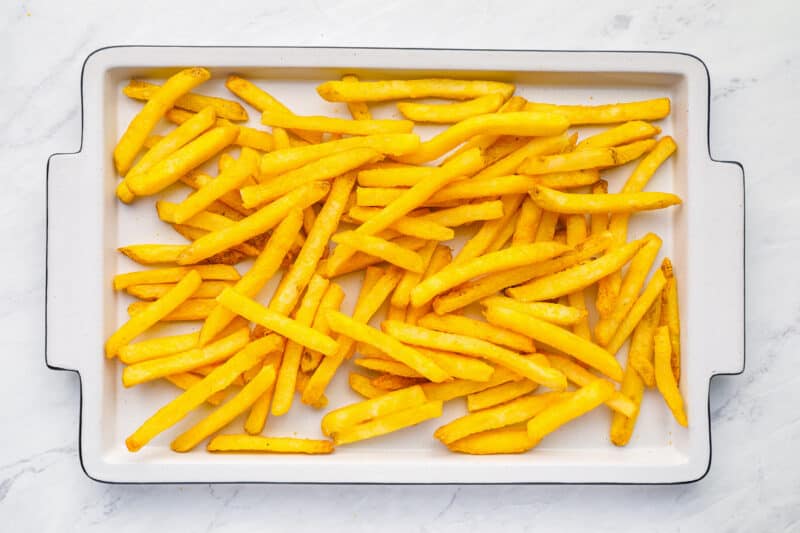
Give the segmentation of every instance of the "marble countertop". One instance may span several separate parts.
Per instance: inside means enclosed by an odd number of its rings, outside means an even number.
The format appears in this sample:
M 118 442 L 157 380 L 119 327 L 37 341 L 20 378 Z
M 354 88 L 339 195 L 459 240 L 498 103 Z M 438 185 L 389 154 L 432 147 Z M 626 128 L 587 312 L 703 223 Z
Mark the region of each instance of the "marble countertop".
M 764 3 L 677 0 L 581 2 L 500 2 L 466 0 L 383 2 L 352 0 L 339 2 L 243 1 L 236 7 L 190 1 L 72 2 L 11 0 L 0 6 L 0 63 L 5 76 L 0 88 L 0 171 L 3 201 L 0 212 L 0 349 L 4 371 L 0 375 L 0 531 L 237 531 L 260 530 L 435 531 L 622 531 L 800 531 L 800 417 L 796 407 L 800 402 L 800 295 L 795 287 L 800 266 L 800 196 L 795 175 L 800 164 L 795 133 L 800 116 L 795 92 L 800 84 L 800 47 L 796 29 L 800 5 L 788 0 Z M 77 150 L 80 132 L 79 78 L 82 61 L 93 49 L 110 44 L 224 44 L 339 45 L 489 48 L 678 50 L 697 54 L 707 63 L 711 76 L 711 155 L 743 162 L 747 178 L 747 368 L 742 376 L 714 378 L 710 398 L 714 450 L 710 474 L 699 483 L 677 486 L 286 486 L 265 485 L 119 486 L 94 483 L 83 474 L 76 454 L 80 382 L 74 373 L 47 371 L 43 358 L 45 207 L 44 168 L 49 153 Z

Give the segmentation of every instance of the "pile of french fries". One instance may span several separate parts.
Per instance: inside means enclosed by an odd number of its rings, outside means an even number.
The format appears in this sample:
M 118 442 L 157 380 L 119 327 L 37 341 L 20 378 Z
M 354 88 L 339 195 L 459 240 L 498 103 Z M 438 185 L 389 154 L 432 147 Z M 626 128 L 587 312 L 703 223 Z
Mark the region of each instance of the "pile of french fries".
M 677 150 L 673 140 L 652 123 L 670 114 L 668 98 L 589 107 L 528 102 L 509 83 L 442 79 L 362 81 L 350 76 L 318 86 L 322 99 L 346 105 L 353 119 L 297 115 L 254 83 L 232 74 L 227 80 L 228 91 L 259 112 L 268 130 L 245 126 L 248 110 L 235 100 L 191 92 L 212 76 L 205 68 L 189 68 L 158 85 L 132 80 L 123 93 L 145 103 L 119 140 L 112 157 L 121 179 L 115 193 L 125 204 L 156 196 L 154 214 L 187 240 L 187 244 L 133 244 L 119 251 L 149 269 L 115 275 L 113 288 L 141 299 L 128 308 L 130 319 L 107 340 L 105 353 L 125 364 L 121 377 L 126 388 L 164 379 L 183 390 L 126 438 L 127 449 L 135 451 L 206 403 L 212 407 L 205 417 L 173 439 L 171 449 L 186 453 L 211 437 L 206 449 L 215 452 L 330 453 L 338 446 L 384 435 L 442 416 L 443 403 L 466 397 L 466 415 L 442 424 L 433 435 L 451 450 L 471 454 L 521 453 L 536 447 L 547 435 L 604 404 L 611 411 L 610 440 L 621 447 L 630 441 L 646 387 L 657 387 L 678 423 L 688 425 L 680 393 L 680 328 L 676 281 L 669 258 L 654 267 L 662 242 L 654 233 L 629 241 L 627 224 L 634 213 L 679 205 L 682 200 L 672 193 L 644 191 L 653 173 Z M 298 400 L 317 409 L 328 409 L 327 386 L 344 366 L 352 368 L 348 385 L 365 400 L 328 411 L 320 420 L 326 440 L 264 435 L 268 415 L 285 416 Z M 352 315 L 341 312 L 344 293 L 336 278 L 362 271 L 361 289 Z M 190 333 L 134 340 L 160 323 L 195 321 L 199 326 Z M 372 119 L 370 104 L 395 100 L 404 120 Z M 629 165 L 629 178 L 612 194 L 601 176 L 606 169 Z M 413 131 L 417 123 L 445 124 L 442 132 L 423 142 Z M 460 226 L 473 232 L 458 252 L 446 246 Z M 164 201 L 160 192 L 184 186 L 189 194 L 178 204 Z M 602 132 L 580 139 L 573 127 L 608 125 Z M 176 125 L 165 136 L 152 135 L 163 119 Z M 243 427 L 221 434 L 240 414 L 246 414 Z M 281 280 L 271 296 L 261 290 L 277 275 Z M 618 360 L 620 348 L 631 339 L 624 368 Z M 216 159 L 217 177 L 200 171 Z M 590 324 L 588 309 L 593 305 L 600 319 Z M 387 308 L 379 329 L 369 325 Z M 451 103 L 421 103 L 418 99 L 446 99 Z

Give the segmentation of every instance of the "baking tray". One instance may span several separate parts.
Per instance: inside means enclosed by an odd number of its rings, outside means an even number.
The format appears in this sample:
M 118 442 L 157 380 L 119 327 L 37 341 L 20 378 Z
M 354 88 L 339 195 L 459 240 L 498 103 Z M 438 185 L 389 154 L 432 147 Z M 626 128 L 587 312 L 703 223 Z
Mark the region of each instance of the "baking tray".
M 687 54 L 654 52 L 519 51 L 343 48 L 191 47 L 122 46 L 97 49 L 84 62 L 81 81 L 83 124 L 80 151 L 50 156 L 47 169 L 46 359 L 48 367 L 79 372 L 81 383 L 79 453 L 84 472 L 93 479 L 109 482 L 499 483 L 680 483 L 701 479 L 710 468 L 711 444 L 708 405 L 709 380 L 713 375 L 742 373 L 744 367 L 743 170 L 737 163 L 715 161 L 709 155 L 709 77 L 703 61 Z M 684 362 L 681 383 L 690 422 L 688 431 L 677 425 L 658 396 L 646 394 L 636 432 L 627 448 L 616 448 L 608 442 L 608 411 L 602 408 L 551 436 L 530 453 L 507 456 L 469 456 L 450 453 L 431 436 L 435 428 L 464 409 L 459 404 L 447 405 L 444 417 L 386 437 L 339 448 L 330 456 L 208 454 L 201 448 L 183 455 L 168 450 L 175 429 L 165 432 L 137 454 L 127 452 L 123 438 L 176 393 L 171 384 L 155 383 L 125 390 L 121 384 L 119 364 L 103 358 L 103 342 L 125 319 L 129 297 L 110 290 L 113 274 L 138 268 L 115 250 L 120 245 L 151 241 L 181 242 L 156 216 L 151 200 L 125 207 L 113 196 L 117 178 L 111 161 L 111 150 L 138 106 L 120 93 L 129 78 L 162 79 L 182 67 L 208 66 L 214 77 L 201 91 L 224 93 L 222 82 L 233 71 L 262 84 L 299 114 L 333 113 L 347 116 L 345 107 L 318 99 L 313 88 L 319 83 L 351 72 L 366 78 L 446 77 L 493 79 L 517 83 L 517 93 L 532 100 L 591 104 L 669 96 L 673 113 L 659 125 L 676 139 L 680 151 L 654 176 L 650 189 L 676 192 L 686 200 L 680 208 L 636 216 L 630 230 L 632 238 L 654 230 L 664 238 L 662 254 L 673 258 L 680 291 Z M 297 403 L 288 416 L 269 419 L 267 434 L 318 437 L 320 413 Z M 345 384 L 345 371 L 328 387 L 332 407 L 357 399 Z M 356 279 L 344 279 L 347 311 L 355 300 Z M 629 169 L 605 173 L 614 188 Z M 194 413 L 179 425 L 186 428 L 204 413 Z M 392 117 L 392 107 L 386 106 L 377 113 Z M 418 128 L 423 138 L 432 132 L 427 128 Z

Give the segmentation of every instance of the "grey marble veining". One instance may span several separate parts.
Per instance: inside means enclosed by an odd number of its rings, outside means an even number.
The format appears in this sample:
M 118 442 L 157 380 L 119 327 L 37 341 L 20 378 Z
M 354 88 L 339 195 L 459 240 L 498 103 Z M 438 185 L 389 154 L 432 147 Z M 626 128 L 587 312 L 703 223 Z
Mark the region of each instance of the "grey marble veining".
M 0 64 L 5 75 L 0 90 L 0 346 L 3 368 L 0 378 L 0 531 L 245 531 L 258 530 L 395 531 L 623 531 L 800 531 L 800 359 L 800 296 L 796 288 L 800 259 L 797 129 L 800 115 L 795 92 L 800 84 L 800 47 L 796 25 L 800 11 L 796 2 L 735 2 L 674 0 L 582 2 L 405 1 L 279 2 L 248 1 L 223 8 L 212 2 L 4 2 L 0 9 Z M 456 487 L 360 486 L 113 486 L 94 483 L 82 473 L 77 456 L 78 377 L 46 370 L 43 363 L 44 233 L 44 168 L 48 154 L 78 148 L 80 127 L 79 75 L 83 59 L 95 48 L 110 44 L 259 44 L 677 50 L 695 53 L 705 60 L 711 72 L 711 153 L 716 158 L 741 160 L 747 172 L 747 369 L 743 376 L 714 378 L 710 392 L 714 456 L 709 476 L 693 485 L 641 487 L 545 486 Z

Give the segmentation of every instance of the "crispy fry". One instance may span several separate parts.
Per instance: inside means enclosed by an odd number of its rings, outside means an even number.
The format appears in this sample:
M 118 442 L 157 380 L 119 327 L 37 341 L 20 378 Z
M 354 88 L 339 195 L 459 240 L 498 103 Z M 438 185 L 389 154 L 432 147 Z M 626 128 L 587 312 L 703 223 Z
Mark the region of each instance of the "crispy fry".
M 253 214 L 237 222 L 230 227 L 204 235 L 192 243 L 188 249 L 179 256 L 179 264 L 190 264 L 195 263 L 265 232 L 275 226 L 294 208 L 302 209 L 314 203 L 327 194 L 330 189 L 330 184 L 323 182 L 303 186 L 287 194 L 280 199 L 266 205 Z
M 632 340 L 631 349 L 625 369 L 622 383 L 620 393 L 631 399 L 635 408 L 633 412 L 628 417 L 618 411 L 613 412 L 610 430 L 610 439 L 613 444 L 617 446 L 625 446 L 629 441 L 632 435 L 639 413 L 644 391 L 644 382 L 640 376 L 631 364 L 631 356 L 634 344 Z M 634 340 L 636 335 L 634 332 Z
M 528 380 L 522 380 L 509 382 L 478 392 L 467 395 L 467 405 L 468 411 L 473 412 L 503 404 L 510 401 L 533 392 L 538 388 L 538 384 Z
M 503 95 L 495 93 L 462 102 L 445 104 L 428 104 L 412 102 L 401 102 L 397 104 L 397 108 L 404 117 L 415 122 L 442 124 L 456 123 L 472 117 L 497 111 L 503 103 L 505 99 Z
M 349 384 L 351 389 L 365 398 L 370 399 L 386 394 L 387 392 L 374 386 L 367 377 L 356 373 L 350 373 L 349 378 Z
M 368 120 L 372 118 L 369 107 L 365 102 L 357 101 L 347 102 L 346 104 L 353 119 L 358 120 Z M 342 77 L 342 82 L 347 83 L 358 83 L 359 79 L 353 75 L 346 75 Z
M 169 313 L 161 318 L 160 321 L 165 322 L 204 320 L 215 307 L 214 298 L 190 298 L 183 302 Z M 144 312 L 157 302 L 134 302 L 128 306 L 128 314 L 132 317 L 136 316 Z
M 593 381 L 600 378 L 590 372 L 581 365 L 565 357 L 548 354 L 547 357 L 553 367 L 558 369 L 566 375 L 568 380 L 580 387 L 586 386 Z M 635 412 L 637 408 L 633 401 L 622 393 L 615 391 L 611 398 L 605 404 L 616 412 L 622 413 L 626 416 L 632 416 Z
M 336 445 L 347 444 L 384 435 L 408 427 L 421 423 L 427 420 L 441 416 L 443 401 L 429 401 L 420 405 L 375 418 L 369 421 L 343 429 L 333 435 Z M 376 398 L 376 400 L 383 399 L 386 395 Z
M 488 381 L 476 381 L 461 379 L 457 379 L 447 382 L 435 384 L 436 383 L 425 383 L 421 385 L 426 395 L 429 400 L 438 400 L 447 401 L 485 390 L 506 383 L 516 381 L 521 381 L 523 378 L 504 367 L 498 366 Z
M 451 333 L 480 339 L 521 352 L 533 352 L 535 348 L 531 340 L 523 335 L 501 328 L 496 327 L 488 323 L 457 315 L 441 315 L 429 314 L 420 318 L 417 324 L 422 327 L 447 333 Z
M 245 109 L 237 102 L 221 98 L 192 93 L 186 93 L 175 100 L 173 106 L 197 113 L 209 108 L 213 109 L 218 116 L 235 121 L 247 121 L 249 117 Z M 123 89 L 123 93 L 130 98 L 143 101 L 149 101 L 160 90 L 161 86 L 138 80 L 131 80 L 127 86 Z
M 683 400 L 672 370 L 671 363 L 669 330 L 668 326 L 661 326 L 656 329 L 654 337 L 654 358 L 655 380 L 658 389 L 672 413 L 677 422 L 684 427 L 688 427 L 688 423 L 686 414 L 684 410 Z
M 493 252 L 446 267 L 435 275 L 427 279 L 411 291 L 411 304 L 418 306 L 431 300 L 436 296 L 458 285 L 476 277 L 550 259 L 569 251 L 568 247 L 555 243 L 550 242 L 522 245 Z
M 597 259 L 573 267 L 563 271 L 535 279 L 529 283 L 507 290 L 508 294 L 513 298 L 524 301 L 539 301 L 553 299 L 587 287 L 610 273 L 621 269 L 650 238 L 646 236 L 609 252 Z
M 241 190 L 241 194 L 244 205 L 249 208 L 260 206 L 267 202 L 273 201 L 303 185 L 315 182 L 327 180 L 343 175 L 349 171 L 368 163 L 380 160 L 383 156 L 371 148 L 355 148 L 350 150 L 339 152 L 325 157 L 263 183 L 246 187 Z
M 551 211 L 543 211 L 534 237 L 534 242 L 546 242 L 555 240 L 556 229 L 558 222 L 559 214 Z
M 301 129 L 311 131 L 338 133 L 353 135 L 375 135 L 397 133 L 411 133 L 414 123 L 406 120 L 380 120 L 376 119 L 366 120 L 356 120 L 319 116 L 303 116 L 293 115 L 278 111 L 267 110 L 262 113 L 261 123 L 270 126 L 276 126 L 291 129 Z
M 202 380 L 202 377 L 187 372 L 165 376 L 164 379 L 183 390 L 187 390 L 192 386 L 198 383 Z M 218 406 L 224 401 L 228 393 L 228 389 L 222 390 L 209 397 L 206 401 L 209 405 Z
M 236 125 L 225 119 L 221 118 L 217 118 L 215 124 L 217 128 L 232 127 L 238 128 L 235 138 L 231 144 L 254 149 L 263 152 L 268 152 L 274 150 L 274 140 L 271 134 L 265 131 L 241 125 Z M 176 108 L 172 108 L 165 113 L 165 118 L 169 121 L 175 124 L 180 125 L 190 120 L 194 115 L 193 113 Z
M 560 304 L 545 302 L 521 302 L 510 298 L 499 296 L 494 296 L 482 300 L 481 304 L 487 308 L 495 306 L 506 307 L 520 312 L 560 326 L 573 326 L 586 317 L 587 311 Z
M 435 250 L 423 276 L 422 280 L 427 279 L 436 274 L 451 262 L 452 258 L 452 251 L 448 246 L 438 245 Z M 430 312 L 433 303 L 429 302 L 417 307 L 409 305 L 406 315 L 405 321 L 410 324 L 416 324 L 419 318 Z
M 387 374 L 382 374 L 372 379 L 371 384 L 377 388 L 386 391 L 394 391 L 407 388 L 412 386 L 430 383 L 429 381 L 423 378 L 411 378 L 385 373 Z
M 503 206 L 501 200 L 492 200 L 483 202 L 463 205 L 445 209 L 441 209 L 431 213 L 417 217 L 416 218 L 449 227 L 461 226 L 467 224 L 478 221 L 501 219 L 503 215 Z
M 189 371 L 224 360 L 248 343 L 250 335 L 249 329 L 245 327 L 203 348 L 196 348 L 159 358 L 142 361 L 125 367 L 122 376 L 122 381 L 125 387 L 129 387 L 166 376 L 172 374 Z
M 400 234 L 437 241 L 445 241 L 453 239 L 456 236 L 453 230 L 445 226 L 421 217 L 404 216 L 400 218 L 389 227 Z M 376 209 L 353 206 L 348 213 L 349 217 L 359 222 L 364 222 L 378 213 L 381 209 Z
M 516 331 L 572 356 L 617 381 L 622 379 L 622 369 L 611 353 L 596 345 L 568 331 L 532 316 L 523 314 L 506 307 L 497 306 L 487 308 L 484 313 L 491 323 Z
M 544 393 L 546 394 L 524 396 L 511 401 L 505 404 L 466 415 L 438 428 L 433 435 L 446 445 L 452 443 L 469 435 L 489 430 L 508 426 L 529 420 L 553 403 L 567 399 L 572 393 Z
M 419 272 L 405 271 L 401 280 L 394 292 L 391 299 L 391 305 L 396 307 L 403 308 L 405 315 L 405 308 L 409 305 L 411 290 L 418 285 L 424 276 L 424 272 Z M 430 240 L 422 249 L 419 254 L 423 261 L 423 270 L 427 269 L 437 245 L 436 240 Z
M 143 300 L 154 300 L 166 294 L 175 284 L 166 283 L 164 284 L 154 284 L 132 285 L 125 289 L 128 294 Z M 192 297 L 202 299 L 215 297 L 226 287 L 232 286 L 232 282 L 222 281 L 202 281 L 197 290 L 193 293 Z
M 275 381 L 255 400 L 250 409 L 243 425 L 245 432 L 251 435 L 259 435 L 264 430 L 270 410 L 275 388 Z M 262 363 L 262 367 L 271 366 L 276 370 L 280 367 L 283 355 L 283 351 L 277 351 L 267 356 Z M 250 369 L 258 368 L 257 366 Z
M 234 380 L 239 375 L 261 361 L 267 353 L 279 348 L 282 343 L 281 339 L 274 334 L 249 344 L 199 382 L 164 406 L 146 421 L 130 436 L 126 440 L 126 445 L 129 451 L 137 451 L 154 437 L 181 420 L 190 412 L 203 403 L 212 395 L 227 388 Z
M 511 454 L 523 453 L 533 448 L 538 443 L 529 437 L 526 429 L 504 428 L 474 434 L 459 440 L 448 445 L 449 450 L 461 453 L 476 455 Z
M 518 168 L 520 173 L 534 175 L 597 168 L 604 168 L 622 165 L 638 158 L 651 150 L 657 142 L 650 138 L 615 147 L 595 148 L 588 148 L 556 155 L 535 156 L 528 159 Z
M 196 271 L 190 271 L 172 288 L 152 304 L 148 304 L 148 308 L 138 315 L 131 318 L 109 337 L 105 345 L 106 357 L 110 358 L 116 356 L 120 348 L 164 318 L 172 312 L 195 292 L 202 282 L 201 274 Z
M 659 324 L 662 311 L 662 299 L 656 299 L 636 326 L 632 335 L 629 350 L 628 361 L 642 379 L 645 384 L 649 387 L 655 387 L 655 376 L 653 364 L 653 338 L 655 331 Z
M 465 100 L 479 97 L 489 94 L 499 94 L 506 98 L 510 97 L 514 90 L 513 84 L 490 81 L 469 81 L 449 79 L 416 79 L 414 80 L 399 80 L 364 82 L 331 81 L 323 83 L 317 87 L 317 91 L 323 99 L 333 102 L 373 102 L 403 99 L 434 98 L 442 98 L 460 100 Z
M 450 352 L 417 347 L 418 351 L 432 360 L 439 366 L 454 378 L 479 382 L 485 382 L 490 380 L 495 372 L 494 368 L 486 363 L 478 359 Z
M 402 165 L 400 166 L 384 168 L 368 168 L 360 171 L 358 175 L 358 184 L 363 187 L 410 187 L 436 174 L 439 167 L 425 166 Z
M 560 153 L 570 145 L 570 138 L 567 134 L 555 135 L 557 136 L 535 138 L 528 141 L 523 146 L 485 168 L 474 177 L 474 179 L 490 178 L 509 175 L 514 173 L 525 160 L 530 157 L 555 154 Z
M 512 246 L 534 243 L 537 229 L 541 220 L 543 211 L 533 201 L 530 197 L 525 197 L 520 207 L 517 221 L 514 233 L 512 236 Z
M 565 399 L 551 404 L 528 422 L 527 429 L 529 437 L 537 442 L 563 425 L 585 414 L 611 398 L 615 391 L 614 385 L 605 380 L 597 379 L 573 393 Z
M 672 264 L 669 258 L 665 258 L 662 263 L 661 269 L 664 273 L 666 279 L 666 283 L 662 293 L 662 314 L 660 320 L 660 325 L 665 325 L 669 327 L 671 350 L 671 365 L 676 382 L 680 380 L 681 366 L 680 351 L 680 317 L 678 301 L 677 282 L 673 272 Z
M 567 294 L 567 302 L 570 306 L 585 314 L 573 326 L 573 332 L 587 340 L 591 340 L 591 330 L 588 319 L 588 313 L 586 313 L 586 304 L 585 295 L 583 289 Z M 575 246 L 584 241 L 587 237 L 587 227 L 585 215 L 570 215 L 565 217 L 566 231 L 566 241 L 569 246 Z
M 312 324 L 312 328 L 325 335 L 330 335 L 330 330 L 325 319 L 325 312 L 329 309 L 339 310 L 345 295 L 340 285 L 331 282 L 321 300 Z M 318 352 L 306 350 L 301 359 L 301 371 L 311 374 L 321 362 L 323 355 Z
M 194 332 L 187 334 L 153 338 L 133 344 L 129 344 L 121 347 L 117 353 L 121 361 L 127 365 L 172 354 L 189 350 L 195 347 L 199 338 L 199 332 Z
M 131 245 L 118 248 L 119 251 L 136 262 L 143 265 L 147 265 L 169 263 L 174 263 L 179 255 L 183 251 L 187 248 L 187 245 L 149 244 L 142 244 L 138 245 Z
M 217 435 L 207 444 L 207 450 L 211 452 L 235 452 L 268 453 L 317 454 L 328 454 L 333 452 L 334 446 L 331 441 L 293 438 L 287 437 L 267 437 L 252 435 Z
M 423 405 L 427 400 L 421 387 L 417 386 L 407 388 L 385 394 L 377 398 L 348 405 L 334 410 L 328 413 L 322 418 L 321 427 L 323 434 L 328 436 L 370 420 L 374 419 L 413 407 Z
M 666 280 L 662 271 L 658 269 L 653 275 L 644 290 L 635 302 L 628 313 L 622 321 L 609 342 L 605 347 L 611 354 L 616 354 L 623 344 L 631 334 L 638 323 L 656 299 L 660 298 L 661 292 L 666 284 Z
M 453 158 L 470 149 L 478 148 L 485 156 L 490 148 L 497 145 L 502 136 L 498 134 L 481 134 L 472 138 L 446 158 L 445 161 Z M 506 101 L 497 112 L 501 113 L 505 113 L 521 111 L 524 107 L 526 103 L 525 99 L 519 96 L 513 96 Z
M 168 109 L 174 105 L 175 101 L 198 85 L 210 78 L 210 72 L 202 68 L 191 68 L 180 71 L 168 79 L 164 84 L 143 107 L 130 123 L 114 149 L 114 162 L 117 172 L 123 175 L 127 173 L 147 137 Z
M 428 141 L 423 142 L 416 152 L 396 158 L 402 162 L 419 164 L 434 160 L 448 152 L 464 141 L 479 134 L 491 134 L 533 136 L 549 136 L 561 134 L 569 125 L 568 121 L 559 115 L 543 113 L 513 112 L 511 113 L 496 113 L 477 116 L 467 119 L 452 126 Z
M 651 100 L 592 106 L 570 105 L 558 105 L 532 102 L 528 102 L 525 107 L 526 111 L 557 113 L 566 117 L 572 125 L 619 123 L 634 120 L 656 120 L 666 117 L 670 112 L 670 100 L 666 98 L 659 98 Z
M 463 246 L 454 259 L 450 268 L 454 268 L 456 264 L 462 262 L 467 263 L 477 259 L 486 252 L 503 228 L 510 224 L 523 198 L 521 194 L 505 195 L 501 199 L 503 206 L 503 216 L 499 219 L 487 221 L 482 224 L 480 229 Z
M 218 201 L 242 215 L 247 216 L 253 213 L 254 211 L 245 207 L 241 200 L 240 194 L 236 190 L 223 194 Z M 195 189 L 198 189 L 211 183 L 214 178 L 200 172 L 195 171 L 181 177 L 181 182 Z M 223 160 L 221 156 L 220 161 Z
M 576 150 L 611 147 L 629 143 L 653 137 L 662 131 L 659 127 L 646 122 L 636 120 L 624 123 L 589 137 L 577 144 Z
M 406 270 L 419 273 L 423 272 L 425 267 L 423 258 L 417 253 L 392 242 L 370 235 L 360 235 L 354 231 L 346 231 L 335 234 L 331 239 L 335 243 L 346 246 L 350 248 L 382 259 L 390 263 L 398 266 Z
M 395 375 L 403 377 L 418 378 L 422 377 L 419 373 L 404 364 L 394 360 L 379 358 L 361 358 L 353 360 L 355 365 L 366 369 Z
M 271 386 L 275 380 L 275 369 L 271 366 L 266 366 L 261 368 L 257 375 L 244 386 L 241 391 L 229 401 L 176 438 L 171 444 L 171 450 L 178 452 L 187 452 L 194 448 L 203 440 L 212 434 L 222 429 L 253 404 L 263 392 Z
M 535 184 L 529 192 L 532 199 L 543 209 L 554 212 L 571 214 L 616 213 L 631 213 L 639 211 L 662 209 L 674 205 L 679 205 L 683 202 L 678 196 L 670 193 L 650 192 L 626 193 L 599 195 L 571 194 L 540 186 Z

